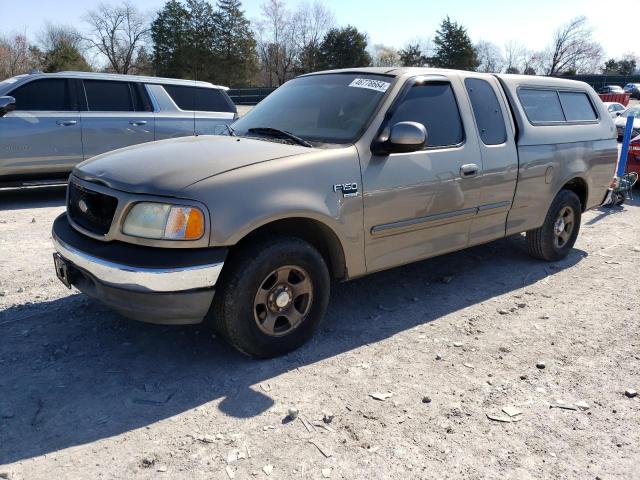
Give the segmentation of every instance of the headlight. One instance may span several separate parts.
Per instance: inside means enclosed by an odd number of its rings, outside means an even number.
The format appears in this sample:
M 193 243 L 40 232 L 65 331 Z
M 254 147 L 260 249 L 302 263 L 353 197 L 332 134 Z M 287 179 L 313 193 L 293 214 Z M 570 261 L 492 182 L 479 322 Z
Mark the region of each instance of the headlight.
M 173 205 L 160 203 L 142 202 L 134 205 L 127 215 L 123 225 L 123 233 L 132 236 L 153 239 L 180 240 L 196 240 L 202 237 L 204 233 L 205 225 L 203 212 L 198 208 L 194 207 Z

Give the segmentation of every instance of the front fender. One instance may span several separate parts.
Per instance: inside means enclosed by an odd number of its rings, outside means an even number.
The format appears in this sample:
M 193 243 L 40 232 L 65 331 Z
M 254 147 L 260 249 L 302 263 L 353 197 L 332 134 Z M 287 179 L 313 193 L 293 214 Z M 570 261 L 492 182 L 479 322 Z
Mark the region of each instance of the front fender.
M 211 213 L 212 224 L 210 246 L 232 246 L 257 229 L 275 221 L 290 218 L 306 218 L 320 222 L 333 231 L 341 244 L 350 276 L 362 275 L 366 270 L 364 259 L 363 209 L 361 192 L 356 196 L 345 196 L 341 191 L 335 192 L 333 188 L 334 184 L 353 183 L 361 184 L 359 160 L 355 146 L 336 149 L 318 150 L 288 158 L 283 158 L 239 168 L 201 181 L 185 189 L 185 195 L 205 203 Z

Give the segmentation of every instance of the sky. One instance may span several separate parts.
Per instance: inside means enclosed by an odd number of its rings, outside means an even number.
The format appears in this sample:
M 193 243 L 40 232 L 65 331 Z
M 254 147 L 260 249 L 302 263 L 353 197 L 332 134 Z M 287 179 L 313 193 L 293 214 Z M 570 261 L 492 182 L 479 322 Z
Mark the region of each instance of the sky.
M 633 32 L 621 26 L 620 16 L 616 10 L 605 8 L 602 0 L 537 0 L 524 2 L 520 1 L 486 0 L 323 0 L 324 4 L 334 12 L 338 25 L 351 24 L 368 34 L 370 45 L 381 44 L 401 48 L 412 40 L 432 37 L 443 17 L 447 15 L 466 27 L 473 41 L 484 40 L 493 42 L 500 46 L 511 40 L 517 40 L 531 50 L 540 50 L 550 43 L 554 31 L 558 26 L 579 15 L 585 15 L 594 29 L 594 39 L 601 43 L 608 57 L 619 57 L 628 52 L 640 54 L 640 45 L 637 41 L 637 36 L 630 36 L 625 42 L 624 31 Z M 82 16 L 88 10 L 98 5 L 103 0 L 0 0 L 0 10 L 5 18 L 10 19 L 10 27 L 5 21 L 0 28 L 0 34 L 15 32 L 25 33 L 33 40 L 37 40 L 37 33 L 47 21 L 71 25 L 82 30 Z M 248 18 L 252 20 L 260 18 L 260 7 L 265 0 L 244 0 L 242 3 Z M 152 13 L 164 6 L 164 0 L 134 0 L 134 4 L 141 10 Z M 284 0 L 287 6 L 293 9 L 305 0 Z

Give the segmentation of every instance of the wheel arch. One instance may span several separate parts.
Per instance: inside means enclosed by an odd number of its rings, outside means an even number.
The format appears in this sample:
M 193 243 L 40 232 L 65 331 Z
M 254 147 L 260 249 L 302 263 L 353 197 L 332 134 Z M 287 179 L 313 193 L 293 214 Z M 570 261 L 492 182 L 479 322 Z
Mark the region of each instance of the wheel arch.
M 340 280 L 346 279 L 348 275 L 343 245 L 335 231 L 325 223 L 314 218 L 296 216 L 269 221 L 257 227 L 242 237 L 233 248 L 241 247 L 261 238 L 277 235 L 297 237 L 307 242 L 316 248 L 326 262 L 331 277 Z
M 564 183 L 560 190 L 569 190 L 575 193 L 578 197 L 580 201 L 583 213 L 586 210 L 588 202 L 588 197 L 589 191 L 587 182 L 581 177 L 573 177 L 573 178 Z

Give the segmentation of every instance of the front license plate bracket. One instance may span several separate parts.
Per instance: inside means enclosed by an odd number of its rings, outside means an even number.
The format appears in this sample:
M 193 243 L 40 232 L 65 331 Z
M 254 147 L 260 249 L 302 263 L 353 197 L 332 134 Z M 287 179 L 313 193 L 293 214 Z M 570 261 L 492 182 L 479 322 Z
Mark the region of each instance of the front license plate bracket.
M 71 289 L 71 284 L 69 276 L 69 271 L 68 267 L 67 262 L 60 254 L 54 252 L 53 256 L 56 273 L 58 278 L 67 288 Z

